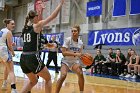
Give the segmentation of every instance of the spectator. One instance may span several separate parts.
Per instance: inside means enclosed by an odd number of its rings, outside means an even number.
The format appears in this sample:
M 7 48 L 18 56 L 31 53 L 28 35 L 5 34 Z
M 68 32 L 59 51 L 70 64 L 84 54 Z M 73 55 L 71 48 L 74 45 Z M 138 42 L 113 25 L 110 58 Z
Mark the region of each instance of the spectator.
M 112 48 L 109 48 L 108 51 L 109 52 L 107 56 L 106 61 L 104 64 L 105 70 L 104 69 L 105 73 L 105 74 L 109 74 L 109 70 L 108 67 L 111 67 L 111 63 L 114 62 L 115 62 L 115 55 L 117 54 L 114 53 Z
M 122 76 L 122 75 L 124 71 L 124 65 L 126 61 L 126 59 L 124 55 L 125 54 L 122 54 L 120 49 L 118 48 L 116 51 L 115 61 L 116 62 L 111 64 L 112 71 L 112 75 L 118 75 Z
M 97 49 L 96 54 L 97 52 L 97 54 L 94 59 L 95 64 L 94 62 L 95 73 L 98 73 L 98 69 L 100 74 L 102 73 L 102 65 L 104 62 L 105 61 L 106 61 L 105 57 L 103 56 L 100 49 Z
M 127 66 L 130 62 L 131 52 L 132 48 L 129 48 L 127 54 L 126 58 L 126 62 L 124 66 L 124 69 L 126 69 L 126 71 L 124 72 L 129 73 L 127 72 L 128 70 L 127 71 Z
M 139 58 L 139 65 L 137 65 L 138 67 L 138 75 L 140 78 L 140 55 Z
M 129 78 L 129 77 L 136 78 L 137 76 L 137 71 L 138 73 L 137 69 L 138 71 L 137 67 L 138 69 L 138 64 L 140 64 L 139 60 L 140 62 L 139 56 L 137 56 L 135 51 L 133 50 L 131 50 L 131 53 L 130 62 L 127 67 L 128 67 L 128 74 L 124 77 Z M 134 71 L 134 75 L 132 75 L 132 71 L 131 71 L 133 67 Z

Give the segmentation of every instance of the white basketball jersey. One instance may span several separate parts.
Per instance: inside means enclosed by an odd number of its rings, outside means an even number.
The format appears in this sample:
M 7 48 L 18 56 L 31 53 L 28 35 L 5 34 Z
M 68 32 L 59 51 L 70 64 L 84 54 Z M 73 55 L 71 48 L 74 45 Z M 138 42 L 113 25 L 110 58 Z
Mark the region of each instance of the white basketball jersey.
M 4 28 L 0 30 L 0 46 L 7 46 L 6 43 L 6 41 L 7 37 L 6 37 L 9 30 L 6 28 Z
M 83 46 L 83 42 L 79 39 L 78 38 L 78 42 L 72 41 L 74 40 L 70 37 L 66 38 L 66 40 L 64 42 L 63 47 L 67 48 L 69 52 L 70 51 L 74 52 L 77 53 L 75 52 L 80 52 L 80 51 Z M 67 60 L 71 61 L 78 60 L 78 57 L 76 56 L 65 56 L 63 60 Z
M 4 60 L 4 61 L 8 61 L 12 59 L 11 55 L 9 54 L 7 53 L 9 53 L 8 50 L 6 42 L 7 36 L 7 34 L 9 30 L 6 28 L 4 28 L 0 30 L 0 58 Z

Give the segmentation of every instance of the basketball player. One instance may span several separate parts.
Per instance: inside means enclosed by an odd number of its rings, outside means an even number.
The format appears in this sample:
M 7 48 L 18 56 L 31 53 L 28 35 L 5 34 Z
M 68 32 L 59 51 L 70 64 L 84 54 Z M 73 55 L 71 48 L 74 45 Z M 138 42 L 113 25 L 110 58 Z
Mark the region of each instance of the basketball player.
M 15 26 L 14 20 L 10 19 L 5 19 L 4 22 L 6 26 L 6 28 L 1 29 L 0 32 L 0 60 L 3 64 L 4 62 L 5 67 L 4 74 L 4 81 L 2 87 L 2 89 L 5 89 L 7 85 L 7 79 L 8 75 L 9 75 L 11 83 L 11 93 L 17 93 L 16 89 L 15 78 L 14 69 L 13 65 L 12 56 L 16 56 L 15 55 L 13 48 L 12 37 L 12 32 L 10 31 L 13 31 Z
M 62 60 L 61 67 L 61 74 L 59 80 L 58 80 L 56 85 L 56 89 L 55 93 L 59 93 L 62 86 L 62 84 L 64 81 L 67 75 L 67 73 L 69 69 L 76 73 L 78 77 L 78 81 L 80 92 L 81 93 L 83 93 L 84 89 L 84 78 L 82 68 L 79 61 L 79 57 L 81 56 L 83 47 L 83 42 L 78 38 L 79 36 L 80 31 L 80 27 L 78 26 L 74 26 L 74 28 L 73 26 L 71 30 L 72 32 L 72 36 L 67 38 L 66 39 L 62 47 L 62 53 L 64 57 Z
M 39 53 L 38 44 L 39 34 L 42 30 L 43 26 L 45 25 L 55 18 L 58 14 L 65 0 L 61 0 L 60 3 L 50 16 L 43 20 L 38 21 L 38 17 L 36 12 L 32 10 L 30 11 L 29 12 L 27 17 L 26 18 L 25 25 L 23 29 L 22 35 L 24 44 L 23 48 L 23 52 L 20 59 L 20 65 L 22 69 L 23 73 L 25 73 L 29 79 L 29 82 L 22 88 L 21 93 L 26 93 L 32 89 L 35 84 L 36 86 L 37 82 L 37 76 L 38 76 L 42 77 L 45 81 L 45 93 L 51 93 L 52 84 L 51 79 L 50 73 L 49 72 L 47 68 L 43 62 L 41 61 Z

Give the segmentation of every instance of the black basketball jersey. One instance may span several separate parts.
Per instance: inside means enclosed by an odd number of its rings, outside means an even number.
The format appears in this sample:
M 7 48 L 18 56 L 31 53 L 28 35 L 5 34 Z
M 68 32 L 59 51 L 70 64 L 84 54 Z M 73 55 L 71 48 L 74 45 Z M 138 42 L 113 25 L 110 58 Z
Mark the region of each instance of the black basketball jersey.
M 28 26 L 28 27 L 23 29 L 22 35 L 24 44 L 23 47 L 23 52 L 29 52 L 38 51 L 39 49 L 38 50 L 39 40 L 39 34 L 35 32 L 34 33 L 33 24 L 32 26 Z

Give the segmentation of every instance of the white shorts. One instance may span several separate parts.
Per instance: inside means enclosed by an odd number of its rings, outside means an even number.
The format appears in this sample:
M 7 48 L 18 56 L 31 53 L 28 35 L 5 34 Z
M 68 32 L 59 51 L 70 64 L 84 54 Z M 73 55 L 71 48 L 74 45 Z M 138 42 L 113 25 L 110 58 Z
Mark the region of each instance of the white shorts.
M 63 64 L 67 65 L 70 70 L 72 70 L 72 67 L 76 64 L 80 64 L 80 61 L 78 60 L 63 60 L 63 58 L 61 64 Z
M 12 61 L 12 55 L 10 54 L 8 48 L 7 50 L 7 46 L 0 46 L 0 59 L 1 59 L 8 62 L 8 61 Z

